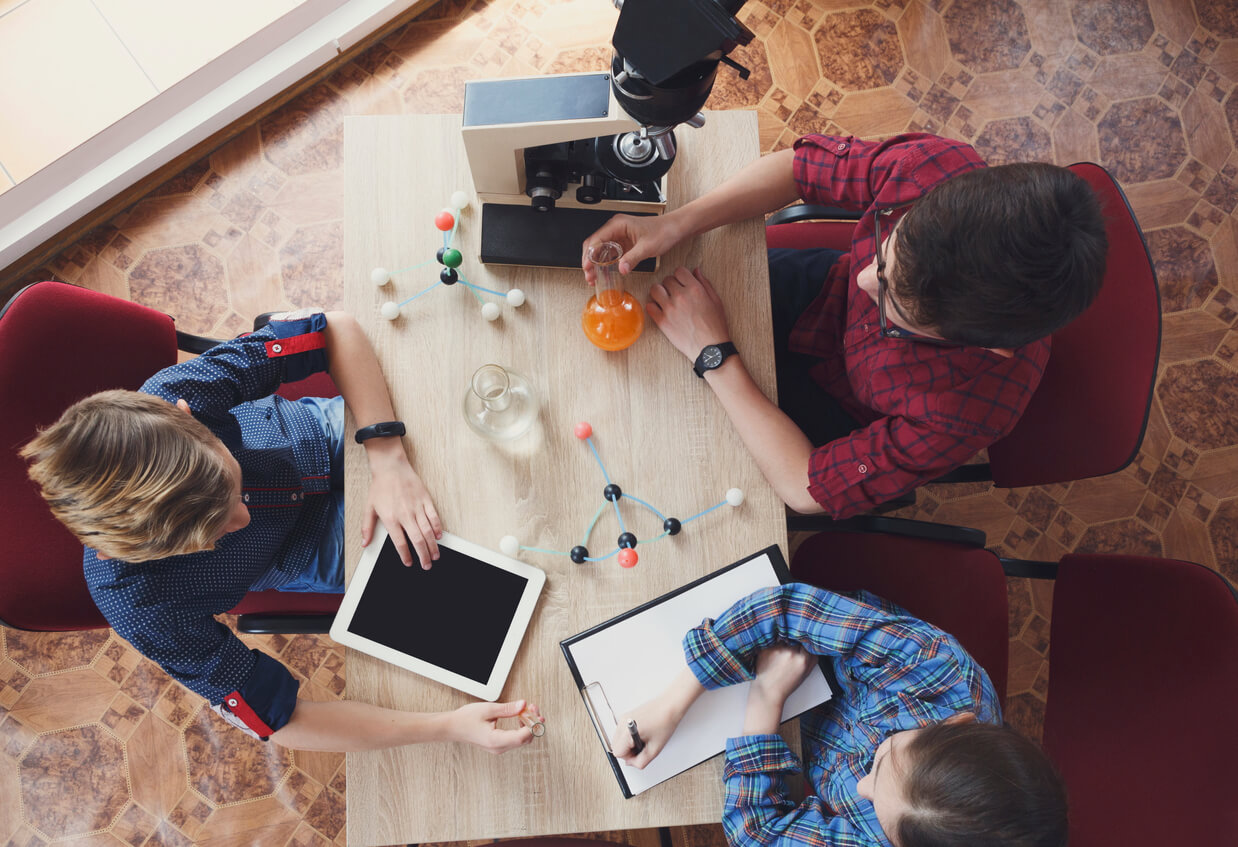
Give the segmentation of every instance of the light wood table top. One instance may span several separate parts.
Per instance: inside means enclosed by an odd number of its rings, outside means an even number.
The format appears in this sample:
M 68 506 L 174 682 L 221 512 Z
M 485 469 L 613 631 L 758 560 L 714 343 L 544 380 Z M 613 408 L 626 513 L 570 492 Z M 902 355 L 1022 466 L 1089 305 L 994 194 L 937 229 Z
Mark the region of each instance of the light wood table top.
M 601 502 L 604 481 L 587 445 L 573 436 L 574 424 L 587 419 L 612 481 L 671 516 L 686 518 L 722 500 L 728 487 L 743 488 L 747 500 L 738 510 L 725 506 L 689 525 L 677 536 L 638 546 L 640 562 L 631 570 L 606 562 L 576 566 L 567 557 L 523 552 L 522 558 L 546 571 L 546 585 L 501 699 L 528 698 L 547 718 L 546 735 L 498 758 L 466 744 L 429 744 L 347 756 L 349 845 L 429 842 L 695 824 L 721 820 L 721 756 L 631 800 L 623 799 L 560 650 L 559 641 L 775 542 L 786 550 L 784 507 L 761 475 L 712 393 L 650 321 L 635 346 L 613 354 L 594 348 L 580 331 L 579 316 L 589 292 L 579 271 L 481 265 L 476 259 L 480 208 L 466 209 L 453 244 L 464 253 L 461 276 L 488 289 L 523 288 L 529 301 L 491 324 L 482 319 L 478 300 L 462 286 L 439 287 L 408 305 L 394 323 L 379 318 L 381 302 L 403 300 L 434 282 L 441 267 L 432 261 L 443 240 L 432 219 L 456 189 L 473 191 L 460 138 L 460 116 L 351 117 L 344 121 L 347 195 L 345 307 L 358 316 L 378 351 L 399 417 L 407 423 L 416 468 L 432 492 L 446 529 L 494 550 L 508 533 L 525 545 L 566 551 L 576 544 Z M 726 305 L 734 340 L 759 386 L 774 397 L 774 366 L 763 227 L 756 219 L 710 233 L 662 257 L 662 270 L 698 265 L 714 280 Z M 678 132 L 679 156 L 668 176 L 671 208 L 699 195 L 759 155 L 755 112 L 717 112 L 702 129 Z M 506 448 L 475 436 L 463 421 L 463 401 L 474 369 L 493 361 L 528 377 L 540 396 L 540 417 L 532 432 Z M 468 696 L 350 649 L 346 662 L 349 698 L 414 711 L 450 710 L 471 700 Z M 360 553 L 358 531 L 368 478 L 363 451 L 348 440 L 347 558 L 350 576 Z M 625 507 L 625 523 L 640 538 L 662 533 L 657 518 L 633 504 Z M 590 540 L 590 553 L 610 552 L 619 533 L 614 515 L 603 514 Z M 400 268 L 427 261 L 379 290 L 369 280 L 372 267 Z M 632 287 L 642 302 L 659 275 L 634 274 Z

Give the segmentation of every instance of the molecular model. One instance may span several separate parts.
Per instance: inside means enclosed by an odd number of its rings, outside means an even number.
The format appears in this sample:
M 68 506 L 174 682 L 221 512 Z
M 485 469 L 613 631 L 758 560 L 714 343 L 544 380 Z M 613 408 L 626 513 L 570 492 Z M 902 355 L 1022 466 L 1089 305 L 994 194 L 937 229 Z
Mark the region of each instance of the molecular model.
M 506 535 L 500 541 L 500 549 L 505 555 L 516 557 L 520 551 L 525 551 L 569 556 L 574 563 L 600 562 L 618 554 L 618 563 L 625 568 L 635 567 L 639 558 L 635 548 L 638 543 L 648 543 L 678 534 L 685 525 L 727 504 L 733 507 L 739 507 L 744 501 L 744 492 L 738 488 L 730 488 L 722 501 L 689 518 L 681 520 L 663 515 L 660 511 L 648 503 L 622 491 L 620 487 L 612 482 L 592 440 L 592 426 L 586 422 L 580 422 L 575 426 L 574 433 L 577 438 L 587 442 L 606 482 L 602 497 L 613 506 L 619 524 L 620 532 L 616 548 L 603 556 L 591 557 L 586 545 L 592 532 L 607 504 L 603 502 L 591 520 L 584 534 L 581 544 L 566 552 L 519 545 L 516 536 Z M 626 529 L 618 503 L 624 497 L 650 510 L 662 521 L 663 531 L 661 535 L 642 541 Z
M 386 286 L 394 275 L 415 270 L 436 261 L 443 266 L 438 282 L 400 302 L 388 301 L 380 305 L 380 316 L 387 320 L 395 320 L 404 306 L 440 285 L 451 286 L 458 282 L 470 290 L 482 305 L 481 314 L 488 321 L 494 321 L 499 317 L 500 309 L 497 304 L 483 300 L 482 293 L 503 299 L 511 306 L 519 308 L 526 300 L 523 290 L 513 289 L 505 294 L 470 283 L 459 275 L 458 269 L 463 261 L 462 252 L 450 246 L 459 225 L 459 213 L 468 203 L 468 194 L 463 191 L 455 191 L 450 198 L 450 208 L 446 208 L 437 214 L 434 220 L 435 227 L 443 232 L 443 247 L 437 251 L 436 257 L 405 268 L 390 271 L 383 267 L 376 267 L 371 272 L 371 282 L 378 287 Z

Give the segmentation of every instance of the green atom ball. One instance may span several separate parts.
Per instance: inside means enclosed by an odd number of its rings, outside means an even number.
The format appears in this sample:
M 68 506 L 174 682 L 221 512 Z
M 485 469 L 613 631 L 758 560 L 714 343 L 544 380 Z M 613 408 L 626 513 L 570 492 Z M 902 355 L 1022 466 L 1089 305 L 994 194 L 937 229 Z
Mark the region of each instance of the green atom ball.
M 462 262 L 462 255 L 460 251 L 453 248 L 449 248 L 443 252 L 441 261 L 447 268 L 458 268 Z

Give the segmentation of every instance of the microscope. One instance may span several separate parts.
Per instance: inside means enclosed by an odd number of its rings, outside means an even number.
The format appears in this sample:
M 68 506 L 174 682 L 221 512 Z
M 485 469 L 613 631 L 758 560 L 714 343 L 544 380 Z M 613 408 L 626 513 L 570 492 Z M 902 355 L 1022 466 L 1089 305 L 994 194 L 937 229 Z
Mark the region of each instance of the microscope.
M 487 263 L 579 268 L 583 241 L 617 212 L 639 215 L 661 214 L 667 205 L 665 176 L 676 158 L 675 127 L 685 124 L 699 129 L 706 119 L 700 111 L 709 96 L 720 62 L 747 78 L 750 71 L 728 58 L 728 52 L 751 41 L 754 34 L 734 17 L 745 0 L 613 0 L 620 13 L 611 43 L 614 49 L 610 71 L 466 82 L 462 134 L 470 170 L 482 209 L 480 260 Z M 638 264 L 636 270 L 654 271 L 656 258 Z

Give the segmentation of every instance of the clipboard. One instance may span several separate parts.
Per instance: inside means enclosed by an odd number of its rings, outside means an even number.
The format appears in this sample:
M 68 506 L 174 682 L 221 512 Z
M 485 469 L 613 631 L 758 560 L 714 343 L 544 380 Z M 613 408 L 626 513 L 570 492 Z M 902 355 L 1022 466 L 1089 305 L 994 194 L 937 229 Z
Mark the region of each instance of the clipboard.
M 783 584 L 792 580 L 784 558 L 775 544 L 559 643 L 583 702 L 625 799 L 631 798 L 723 752 L 727 738 L 741 735 L 750 682 L 705 692 L 687 712 L 676 731 L 657 758 L 642 771 L 622 763 L 610 752 L 609 739 L 619 716 L 661 693 L 683 666 L 682 636 L 706 618 L 716 618 L 737 601 L 760 589 Z M 783 722 L 827 701 L 833 695 L 823 660 L 787 701 L 782 717 Z

